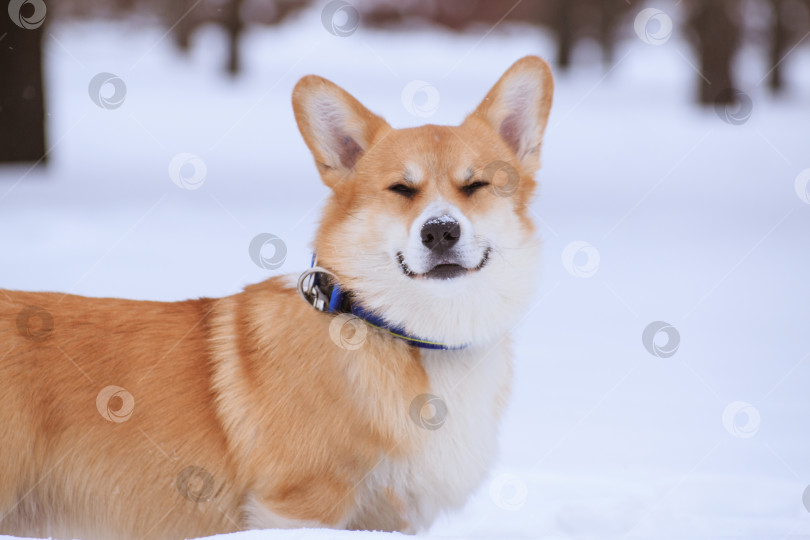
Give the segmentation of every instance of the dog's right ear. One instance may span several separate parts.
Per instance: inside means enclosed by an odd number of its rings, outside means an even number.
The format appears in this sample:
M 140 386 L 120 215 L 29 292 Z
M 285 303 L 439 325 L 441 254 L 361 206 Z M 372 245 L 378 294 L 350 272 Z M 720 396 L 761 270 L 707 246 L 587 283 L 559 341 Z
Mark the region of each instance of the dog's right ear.
M 344 90 L 326 79 L 312 75 L 301 78 L 293 90 L 292 100 L 295 116 L 300 132 L 313 155 L 324 183 L 331 188 L 350 174 L 363 155 L 380 135 L 386 130 L 390 128 L 384 120 L 371 112 Z
M 526 56 L 516 62 L 506 71 L 477 108 L 470 116 L 484 121 L 497 132 L 515 154 L 524 172 L 532 175 L 539 167 L 540 149 L 552 102 L 554 84 L 551 69 L 545 61 L 535 56 Z

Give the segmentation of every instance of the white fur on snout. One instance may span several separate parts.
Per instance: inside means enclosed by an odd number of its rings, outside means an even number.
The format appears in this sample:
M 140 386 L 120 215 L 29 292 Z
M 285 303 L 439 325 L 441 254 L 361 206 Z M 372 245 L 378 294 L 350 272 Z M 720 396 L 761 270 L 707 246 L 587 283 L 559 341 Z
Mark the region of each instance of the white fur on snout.
M 539 241 L 531 230 L 524 227 L 509 205 L 504 204 L 485 214 L 476 216 L 474 224 L 457 208 L 445 202 L 435 201 L 412 223 L 405 222 L 404 216 L 394 214 L 384 215 L 367 210 L 358 210 L 342 226 L 343 256 L 335 269 L 346 278 L 345 286 L 350 289 L 362 305 L 413 335 L 454 345 L 491 343 L 499 339 L 518 321 L 531 298 L 538 272 Z M 452 279 L 430 279 L 406 276 L 395 255 L 400 251 L 413 272 L 427 271 L 422 258 L 428 250 L 421 243 L 421 227 L 425 220 L 445 214 L 453 215 L 461 226 L 465 266 L 473 268 L 480 263 L 485 244 L 492 249 L 487 262 L 483 268 Z
M 474 268 L 479 265 L 484 255 L 487 245 L 480 245 L 476 238 L 473 225 L 467 217 L 455 206 L 440 199 L 436 199 L 427 205 L 421 214 L 411 224 L 407 246 L 402 252 L 405 262 L 412 271 L 418 274 L 423 274 L 431 270 L 436 264 L 440 263 L 433 254 L 431 250 L 422 243 L 422 228 L 428 222 L 434 219 L 445 217 L 451 218 L 458 222 L 460 231 L 460 237 L 456 245 L 451 248 L 444 258 L 450 259 L 452 263 L 461 265 L 467 268 Z

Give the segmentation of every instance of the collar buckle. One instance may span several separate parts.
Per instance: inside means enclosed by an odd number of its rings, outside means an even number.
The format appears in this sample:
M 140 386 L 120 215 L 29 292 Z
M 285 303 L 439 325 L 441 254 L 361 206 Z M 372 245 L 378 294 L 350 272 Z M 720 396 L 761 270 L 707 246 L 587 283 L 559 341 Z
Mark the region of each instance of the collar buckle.
M 319 274 L 325 274 L 331 278 L 333 283 L 338 282 L 335 274 L 330 271 L 318 266 L 313 266 L 301 274 L 298 279 L 297 289 L 302 298 L 319 311 L 324 312 L 329 311 L 330 299 L 330 294 L 324 290 L 318 280 Z

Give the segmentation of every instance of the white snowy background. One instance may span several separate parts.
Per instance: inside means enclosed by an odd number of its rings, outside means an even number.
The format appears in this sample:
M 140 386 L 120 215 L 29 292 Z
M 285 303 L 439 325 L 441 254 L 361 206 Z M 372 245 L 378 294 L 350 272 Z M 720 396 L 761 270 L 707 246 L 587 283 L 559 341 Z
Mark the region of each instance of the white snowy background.
M 810 538 L 810 513 L 802 500 L 810 478 L 810 202 L 802 171 L 810 168 L 810 49 L 799 46 L 782 62 L 790 80 L 786 97 L 776 102 L 765 90 L 766 58 L 745 49 L 736 63 L 740 86 L 752 99 L 751 117 L 740 126 L 724 122 L 714 109 L 694 106 L 696 60 L 681 31 L 678 7 L 666 4 L 676 26 L 670 41 L 658 46 L 646 44 L 629 29 L 609 72 L 597 63 L 598 52 L 580 46 L 574 69 L 558 76 L 534 211 L 544 242 L 544 260 L 536 272 L 542 284 L 531 311 L 515 330 L 517 356 L 513 395 L 502 427 L 499 465 L 463 511 L 444 516 L 429 532 L 435 538 Z M 363 28 L 343 39 L 326 32 L 315 9 L 278 28 L 249 30 L 245 37 L 245 73 L 234 81 L 221 77 L 225 36 L 212 26 L 195 35 L 190 59 L 179 56 L 160 27 L 96 22 L 52 24 L 45 39 L 50 149 L 47 168 L 0 167 L 0 287 L 161 300 L 230 294 L 276 273 L 302 271 L 309 263 L 309 245 L 326 191 L 295 125 L 290 103 L 291 89 L 300 76 L 314 72 L 337 82 L 397 127 L 459 123 L 511 63 L 527 53 L 553 58 L 553 44 L 530 27 L 505 24 L 460 35 L 429 28 L 391 33 Z M 258 268 L 247 255 L 251 238 L 264 231 L 279 235 L 289 248 L 285 265 L 275 273 Z M 125 101 L 119 109 L 103 110 L 90 99 L 87 83 L 99 72 L 112 72 L 126 83 Z M 169 161 L 182 151 L 198 155 L 207 169 L 199 190 L 180 189 L 168 176 Z M 399 537 L 381 533 L 318 531 L 257 531 L 229 535 L 230 539 L 352 539 Z M 651 354 L 642 343 L 642 331 L 656 320 L 674 325 L 680 337 L 678 351 L 666 359 Z M 416 100 L 429 119 L 410 114 L 402 98 L 402 89 L 413 80 L 426 81 L 439 92 L 438 106 Z M 564 249 L 573 242 L 588 242 L 575 257 L 564 259 Z

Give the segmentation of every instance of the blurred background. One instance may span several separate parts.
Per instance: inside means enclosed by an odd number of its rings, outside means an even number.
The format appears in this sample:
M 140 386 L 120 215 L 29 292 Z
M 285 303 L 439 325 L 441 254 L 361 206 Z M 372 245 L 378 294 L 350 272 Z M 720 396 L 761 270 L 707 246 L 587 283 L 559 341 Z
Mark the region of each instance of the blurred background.
M 320 208 L 328 195 L 294 123 L 289 94 L 298 78 L 312 72 L 335 81 L 396 127 L 460 123 L 507 67 L 526 53 L 547 57 L 556 72 L 556 90 L 532 212 L 545 246 L 534 306 L 515 329 L 516 381 L 502 431 L 499 465 L 463 511 L 443 517 L 430 534 L 466 538 L 809 538 L 810 528 L 810 238 L 810 0 L 361 0 L 303 1 L 281 0 L 10 0 L 0 19 L 0 287 L 158 300 L 234 294 L 246 284 L 307 267 Z M 283 239 L 286 257 L 267 247 L 273 266 L 248 251 L 252 240 L 265 232 Z
M 48 62 L 47 51 L 56 39 L 48 25 L 64 22 L 108 21 L 131 28 L 161 28 L 177 55 L 191 56 L 201 32 L 217 32 L 223 41 L 217 49 L 223 71 L 232 78 L 258 65 L 244 66 L 245 33 L 271 32 L 273 27 L 292 24 L 301 19 L 301 12 L 316 9 L 321 2 L 298 0 L 174 0 L 168 3 L 151 0 L 64 0 L 47 4 L 44 0 L 9 0 L 9 16 L 0 27 L 5 42 L 0 62 L 4 79 L 0 162 L 47 160 L 45 106 L 47 85 L 42 75 Z M 481 0 L 358 0 L 352 4 L 345 1 L 323 4 L 320 19 L 328 33 L 345 38 L 356 32 L 362 19 L 363 28 L 402 34 L 420 28 L 471 34 L 478 30 L 518 26 L 525 32 L 552 40 L 553 53 L 549 55 L 561 71 L 600 60 L 604 69 L 609 71 L 616 61 L 617 44 L 635 30 L 645 42 L 655 45 L 665 44 L 674 32 L 670 14 L 651 7 L 638 18 L 641 2 L 626 0 L 522 0 L 516 3 Z M 739 89 L 741 78 L 734 64 L 743 49 L 754 51 L 771 66 L 761 80 L 774 95 L 781 95 L 792 80 L 783 62 L 794 49 L 804 44 L 810 20 L 810 0 L 683 0 L 673 3 L 678 12 L 681 36 L 688 45 L 683 58 L 694 68 L 694 101 L 705 104 L 747 102 L 751 99 Z

